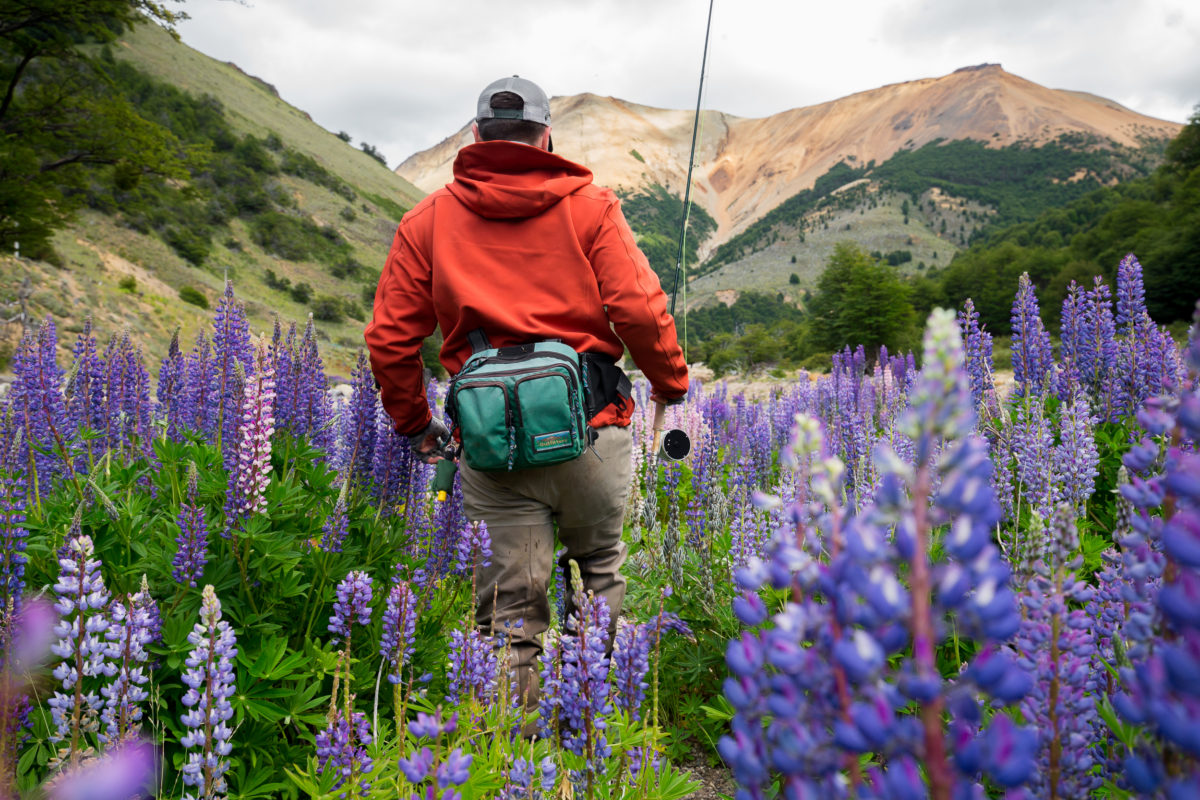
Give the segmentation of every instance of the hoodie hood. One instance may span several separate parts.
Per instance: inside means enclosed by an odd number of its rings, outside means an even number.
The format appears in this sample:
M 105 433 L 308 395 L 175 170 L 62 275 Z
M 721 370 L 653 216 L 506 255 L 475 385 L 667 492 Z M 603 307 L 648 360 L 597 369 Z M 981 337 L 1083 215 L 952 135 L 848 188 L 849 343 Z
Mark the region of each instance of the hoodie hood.
M 593 174 L 587 168 L 531 145 L 505 141 L 489 141 L 470 144 L 460 150 L 453 166 L 454 180 L 446 189 L 474 213 L 489 219 L 522 219 L 538 215 L 578 189 L 592 182 Z

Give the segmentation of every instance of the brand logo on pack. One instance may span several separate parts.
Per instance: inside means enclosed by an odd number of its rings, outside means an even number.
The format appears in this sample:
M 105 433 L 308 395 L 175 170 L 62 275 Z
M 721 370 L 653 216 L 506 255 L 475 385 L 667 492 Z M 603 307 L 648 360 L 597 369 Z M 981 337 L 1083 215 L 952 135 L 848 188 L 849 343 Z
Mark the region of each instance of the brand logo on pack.
M 567 430 L 537 435 L 532 438 L 532 444 L 534 452 L 543 452 L 572 446 L 572 441 L 571 432 Z

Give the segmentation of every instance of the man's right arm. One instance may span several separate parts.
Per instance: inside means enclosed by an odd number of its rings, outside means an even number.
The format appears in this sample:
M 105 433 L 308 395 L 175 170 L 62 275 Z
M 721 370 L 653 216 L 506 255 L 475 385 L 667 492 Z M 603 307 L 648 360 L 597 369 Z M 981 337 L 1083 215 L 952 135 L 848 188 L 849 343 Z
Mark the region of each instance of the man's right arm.
M 687 393 L 689 382 L 687 366 L 677 339 L 673 318 L 667 310 L 667 297 L 646 258 L 637 247 L 633 234 L 615 199 L 607 209 L 589 254 L 597 279 L 602 301 L 616 333 L 630 351 L 634 361 L 650 382 L 655 400 L 668 402 L 680 399 Z
M 376 291 L 372 320 L 366 328 L 365 337 L 375 378 L 380 388 L 382 404 L 394 422 L 398 433 L 407 436 L 422 432 L 429 424 L 432 415 L 425 396 L 420 350 L 422 343 L 437 328 L 432 296 L 430 265 L 410 239 L 403 221 L 398 228 Z

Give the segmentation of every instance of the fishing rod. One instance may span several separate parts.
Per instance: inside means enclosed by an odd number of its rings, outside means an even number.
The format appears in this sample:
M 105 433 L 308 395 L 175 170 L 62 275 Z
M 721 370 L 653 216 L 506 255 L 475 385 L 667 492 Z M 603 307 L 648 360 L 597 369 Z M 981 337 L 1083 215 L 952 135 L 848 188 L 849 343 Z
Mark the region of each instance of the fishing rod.
M 710 0 L 707 18 L 705 38 L 689 157 L 682 217 L 678 244 L 674 284 L 671 295 L 670 314 L 674 316 L 683 267 L 686 232 L 690 214 L 692 178 L 694 168 L 708 50 L 710 38 L 714 0 Z M 682 460 L 691 453 L 691 439 L 683 429 L 663 430 L 665 418 L 665 407 L 659 403 L 655 410 L 653 425 L 655 436 L 653 451 L 658 455 L 672 461 Z M 683 314 L 686 320 L 686 305 Z
M 708 48 L 709 44 L 714 0 L 710 0 L 706 28 L 705 38 L 691 144 L 683 205 L 683 214 L 678 243 L 675 276 L 671 299 L 670 313 L 674 316 L 677 296 L 683 271 L 684 252 L 686 231 L 690 214 L 692 179 L 699 126 Z

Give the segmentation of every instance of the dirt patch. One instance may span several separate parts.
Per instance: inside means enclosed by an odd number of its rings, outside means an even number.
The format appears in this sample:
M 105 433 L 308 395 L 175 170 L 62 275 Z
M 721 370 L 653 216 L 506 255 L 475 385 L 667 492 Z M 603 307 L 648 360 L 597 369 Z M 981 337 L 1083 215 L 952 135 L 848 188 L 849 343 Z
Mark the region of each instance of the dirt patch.
M 692 761 L 680 764 L 680 768 L 690 773 L 692 779 L 700 783 L 700 788 L 686 797 L 690 800 L 726 800 L 734 795 L 736 787 L 730 772 L 725 766 L 713 766 L 702 756 L 696 755 Z

